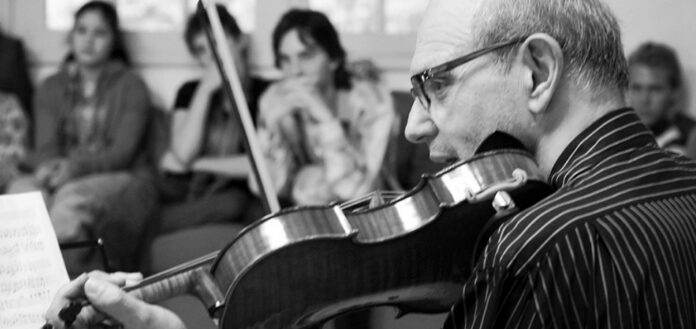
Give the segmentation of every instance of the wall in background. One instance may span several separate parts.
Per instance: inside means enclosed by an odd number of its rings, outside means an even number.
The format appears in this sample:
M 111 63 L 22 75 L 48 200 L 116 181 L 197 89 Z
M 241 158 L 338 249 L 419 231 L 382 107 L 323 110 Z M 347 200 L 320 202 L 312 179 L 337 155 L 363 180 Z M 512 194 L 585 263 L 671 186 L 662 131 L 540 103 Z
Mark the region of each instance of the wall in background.
M 177 89 L 182 83 L 198 74 L 198 69 L 189 54 L 182 36 L 182 31 L 172 31 L 168 32 L 127 32 L 126 39 L 135 67 L 147 82 L 156 105 L 162 108 L 171 107 Z M 36 84 L 56 70 L 67 51 L 66 37 L 67 31 L 49 31 L 45 25 L 45 0 L 0 0 L 0 25 L 8 33 L 22 38 L 30 58 L 32 73 Z M 256 17 L 265 17 L 257 26 L 252 38 L 252 56 L 254 60 L 255 70 L 271 78 L 274 73 L 271 66 L 270 39 L 272 23 L 297 0 L 262 0 L 256 7 Z
M 625 49 L 629 52 L 635 49 L 640 42 L 650 40 L 668 43 L 679 52 L 686 75 L 686 79 L 691 95 L 696 94 L 696 22 L 692 19 L 696 11 L 696 0 L 606 0 L 618 17 L 623 30 Z M 170 107 L 176 90 L 181 82 L 196 75 L 197 71 L 187 52 L 180 33 L 130 33 L 127 37 L 133 49 L 136 66 L 150 86 L 155 100 L 160 107 Z M 22 37 L 30 54 L 35 81 L 39 81 L 54 70 L 65 52 L 65 33 L 47 31 L 44 26 L 44 0 L 1 0 L 0 5 L 0 26 L 11 34 Z M 408 89 L 408 67 L 415 38 L 411 35 L 394 38 L 387 41 L 378 37 L 346 35 L 343 40 L 353 59 L 372 58 L 384 69 L 386 82 L 394 89 Z M 291 6 L 305 5 L 307 0 L 259 0 L 256 7 L 256 29 L 252 34 L 254 66 L 255 71 L 269 77 L 274 76 L 270 43 L 270 36 L 273 26 L 281 14 Z M 696 116 L 696 107 L 692 97 L 690 112 Z

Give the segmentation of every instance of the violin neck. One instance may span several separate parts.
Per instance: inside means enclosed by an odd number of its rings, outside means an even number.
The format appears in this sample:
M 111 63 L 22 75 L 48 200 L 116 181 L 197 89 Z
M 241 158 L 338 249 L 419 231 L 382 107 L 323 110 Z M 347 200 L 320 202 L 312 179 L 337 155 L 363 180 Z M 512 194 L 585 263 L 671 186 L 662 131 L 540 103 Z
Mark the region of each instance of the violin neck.
M 136 285 L 124 288 L 126 291 L 149 303 L 156 303 L 180 295 L 191 295 L 199 299 L 208 310 L 211 316 L 216 316 L 216 312 L 224 302 L 225 296 L 211 274 L 210 269 L 218 253 L 216 252 L 210 254 L 163 272 L 154 275 L 145 279 Z

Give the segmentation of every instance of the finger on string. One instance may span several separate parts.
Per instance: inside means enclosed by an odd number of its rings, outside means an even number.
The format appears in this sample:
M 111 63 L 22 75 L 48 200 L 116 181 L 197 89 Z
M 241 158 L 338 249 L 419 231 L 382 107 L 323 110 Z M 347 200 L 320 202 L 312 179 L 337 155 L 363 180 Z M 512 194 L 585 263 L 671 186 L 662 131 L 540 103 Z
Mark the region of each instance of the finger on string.
M 91 272 L 88 274 L 89 278 L 93 278 L 102 280 L 107 281 L 120 287 L 122 287 L 136 284 L 141 281 L 142 281 L 143 277 L 141 273 L 135 272 L 131 273 L 127 272 L 122 272 L 104 273 L 106 272 L 96 270 Z

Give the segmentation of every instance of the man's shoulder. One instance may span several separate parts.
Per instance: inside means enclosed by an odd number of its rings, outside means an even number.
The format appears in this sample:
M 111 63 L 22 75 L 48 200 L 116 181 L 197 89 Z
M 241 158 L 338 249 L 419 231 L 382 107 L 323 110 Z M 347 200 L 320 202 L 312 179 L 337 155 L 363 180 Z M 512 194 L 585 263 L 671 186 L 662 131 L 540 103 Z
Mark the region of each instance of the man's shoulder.
M 669 157 L 656 152 L 634 161 L 642 165 L 627 164 L 615 166 L 598 176 L 587 178 L 582 184 L 562 187 L 553 194 L 535 205 L 521 212 L 503 224 L 491 239 L 489 249 L 495 251 L 493 260 L 508 267 L 517 267 L 532 263 L 556 248 L 562 247 L 568 239 L 589 239 L 588 231 L 598 230 L 605 218 L 643 205 L 687 198 L 696 198 L 696 163 L 675 156 Z
M 591 245 L 596 227 L 600 225 L 604 215 L 617 211 L 623 206 L 608 206 L 578 197 L 574 188 L 562 188 L 535 205 L 522 211 L 501 225 L 489 240 L 486 252 L 485 267 L 502 269 L 507 272 L 513 274 L 523 273 L 527 269 L 543 262 L 545 258 L 558 253 L 571 252 L 568 248 L 573 249 L 578 245 L 582 245 L 586 248 Z
M 489 250 L 495 253 L 496 262 L 503 264 L 507 267 L 512 266 L 521 261 L 526 261 L 538 254 L 543 254 L 544 250 L 550 248 L 557 239 L 580 226 L 580 217 L 586 217 L 582 214 L 567 212 L 568 208 L 562 204 L 567 191 L 560 190 L 533 206 L 522 211 L 503 223 L 489 241 Z

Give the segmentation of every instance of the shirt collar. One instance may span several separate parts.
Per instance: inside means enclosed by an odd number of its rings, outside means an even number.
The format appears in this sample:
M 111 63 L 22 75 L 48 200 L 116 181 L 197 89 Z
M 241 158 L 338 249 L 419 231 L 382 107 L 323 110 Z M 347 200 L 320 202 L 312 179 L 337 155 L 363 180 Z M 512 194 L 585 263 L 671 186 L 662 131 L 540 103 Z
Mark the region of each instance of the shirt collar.
M 556 189 L 573 183 L 583 178 L 586 174 L 602 164 L 608 163 L 607 159 L 612 159 L 614 155 L 631 148 L 645 147 L 649 145 L 656 146 L 654 138 L 640 120 L 633 110 L 629 108 L 624 108 L 608 113 L 596 121 L 577 136 L 564 150 L 556 161 L 549 177 L 550 184 Z

